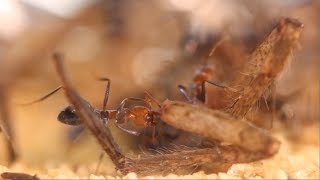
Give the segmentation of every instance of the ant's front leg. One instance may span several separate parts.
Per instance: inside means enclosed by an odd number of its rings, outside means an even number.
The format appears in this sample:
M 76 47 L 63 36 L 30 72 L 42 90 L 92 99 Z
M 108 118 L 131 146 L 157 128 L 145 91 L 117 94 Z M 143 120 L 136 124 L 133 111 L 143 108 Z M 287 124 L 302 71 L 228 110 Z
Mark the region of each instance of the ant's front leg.
M 189 103 L 194 104 L 195 103 L 193 99 L 194 98 L 191 98 L 187 91 L 187 88 L 186 87 L 182 85 L 178 85 L 178 88 L 181 93 L 183 96 Z
M 139 136 L 140 134 L 140 132 L 132 130 L 127 129 L 120 124 L 123 124 L 127 122 L 126 117 L 128 113 L 129 115 L 130 111 L 129 109 L 125 109 L 122 107 L 121 111 L 119 112 L 121 112 L 117 118 L 115 122 L 116 127 L 125 132 L 129 134 L 136 135 L 134 136 Z
M 207 80 L 205 82 L 204 80 L 201 84 L 200 94 L 197 97 L 201 102 L 206 103 L 207 98 L 206 96 L 206 92 L 205 83 L 208 83 L 213 85 L 222 89 L 226 89 L 227 87 L 221 84 Z

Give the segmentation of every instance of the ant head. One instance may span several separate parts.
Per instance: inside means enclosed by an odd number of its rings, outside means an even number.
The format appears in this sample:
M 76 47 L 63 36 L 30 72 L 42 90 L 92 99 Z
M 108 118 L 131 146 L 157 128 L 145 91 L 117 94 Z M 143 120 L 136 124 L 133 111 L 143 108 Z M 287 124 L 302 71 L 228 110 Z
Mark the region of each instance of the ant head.
M 64 109 L 64 110 L 60 112 L 57 118 L 59 121 L 65 124 L 70 125 L 78 125 L 82 124 L 82 122 L 77 115 L 76 112 L 75 108 L 71 106 L 69 106 Z
M 197 73 L 194 78 L 193 80 L 196 84 L 200 84 L 204 81 L 209 80 L 214 76 L 215 72 L 215 68 L 213 67 L 206 66 L 204 67 L 198 72 Z

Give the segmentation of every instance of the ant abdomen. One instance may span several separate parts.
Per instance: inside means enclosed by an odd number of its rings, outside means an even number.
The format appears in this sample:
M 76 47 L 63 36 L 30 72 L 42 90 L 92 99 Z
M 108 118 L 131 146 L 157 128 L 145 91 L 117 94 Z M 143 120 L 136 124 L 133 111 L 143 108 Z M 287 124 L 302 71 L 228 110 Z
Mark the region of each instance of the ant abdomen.
M 116 125 L 123 130 L 132 134 L 139 135 L 145 128 L 155 126 L 154 117 L 153 113 L 150 110 L 150 109 L 144 106 L 136 106 L 129 108 L 125 108 L 119 109 L 117 114 L 116 121 Z M 130 133 L 133 132 L 135 133 Z

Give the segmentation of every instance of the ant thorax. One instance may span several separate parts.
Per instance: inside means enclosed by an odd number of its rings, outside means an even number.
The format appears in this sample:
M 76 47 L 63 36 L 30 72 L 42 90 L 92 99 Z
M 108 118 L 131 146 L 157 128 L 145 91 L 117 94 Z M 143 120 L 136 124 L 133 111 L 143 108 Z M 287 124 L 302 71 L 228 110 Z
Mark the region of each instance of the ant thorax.
M 197 70 L 193 79 L 193 80 L 196 85 L 201 85 L 203 81 L 210 80 L 214 77 L 215 71 L 215 66 L 209 66 L 207 65 L 201 68 L 202 69 Z

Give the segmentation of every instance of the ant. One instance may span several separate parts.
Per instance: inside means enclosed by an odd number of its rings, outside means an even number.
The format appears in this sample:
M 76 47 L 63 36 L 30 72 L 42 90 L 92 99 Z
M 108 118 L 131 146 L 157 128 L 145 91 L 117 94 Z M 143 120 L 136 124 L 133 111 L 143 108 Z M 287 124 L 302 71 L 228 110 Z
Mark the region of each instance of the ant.
M 65 74 L 64 67 L 60 58 L 55 58 L 54 61 L 58 75 L 60 76 L 66 96 L 71 104 L 74 106 L 70 114 L 80 118 L 85 126 L 91 131 L 96 139 L 115 165 L 117 170 L 124 174 L 131 172 L 135 172 L 140 175 L 148 175 L 158 173 L 176 172 L 178 170 L 188 169 L 192 168 L 191 173 L 203 165 L 223 169 L 230 166 L 235 163 L 251 162 L 269 157 L 275 154 L 279 150 L 280 142 L 264 131 L 242 120 L 237 120 L 225 113 L 220 111 L 215 111 L 201 105 L 167 100 L 160 104 L 149 94 L 145 92 L 146 98 L 138 100 L 150 105 L 151 107 L 151 102 L 156 103 L 159 107 L 158 111 L 144 107 L 146 111 L 135 111 L 145 115 L 140 117 L 146 117 L 146 115 L 151 113 L 155 119 L 160 119 L 154 123 L 160 125 L 162 121 L 173 127 L 192 134 L 199 137 L 204 142 L 208 139 L 209 144 L 200 144 L 194 148 L 184 144 L 179 145 L 173 144 L 167 147 L 163 146 L 153 150 L 157 153 L 149 154 L 141 154 L 137 157 L 127 157 L 114 139 L 108 127 L 101 122 L 101 112 L 110 112 L 106 111 L 96 110 L 75 91 Z M 118 111 L 111 111 L 114 115 L 107 114 L 107 120 L 113 118 L 117 119 Z M 118 109 L 125 114 L 124 105 L 126 103 L 121 103 Z M 226 146 L 215 142 L 228 142 L 232 144 Z M 110 91 L 106 91 L 106 98 Z M 233 132 L 232 135 L 224 131 Z M 144 123 L 146 128 L 149 123 Z M 196 119 L 199 123 L 193 123 Z M 190 142 L 192 139 L 185 138 Z M 139 107 L 134 105 L 133 109 Z M 107 86 L 110 86 L 110 80 Z M 106 102 L 107 98 L 103 101 Z
M 206 58 L 200 70 L 197 71 L 193 79 L 193 84 L 191 89 L 191 93 L 189 94 L 186 87 L 182 85 L 178 85 L 178 88 L 181 93 L 186 100 L 190 103 L 195 104 L 200 102 L 201 103 L 206 103 L 207 100 L 206 95 L 206 91 L 205 84 L 208 83 L 225 90 L 226 89 L 234 91 L 236 90 L 221 84 L 211 81 L 216 75 L 216 71 L 214 66 L 209 66 L 208 63 L 209 59 L 210 59 L 217 48 L 219 46 L 224 42 L 229 39 L 229 36 L 225 35 L 223 35 L 214 45 L 209 54 Z
M 108 100 L 110 89 L 110 80 L 107 78 L 102 78 L 98 80 L 107 81 L 107 87 L 105 91 L 105 96 L 103 101 L 103 105 L 102 109 L 94 109 L 94 111 L 100 118 L 103 123 L 107 125 L 108 121 L 114 118 L 116 127 L 127 133 L 138 136 L 141 134 L 141 129 L 149 127 L 156 127 L 156 121 L 158 113 L 152 110 L 152 106 L 151 101 L 155 101 L 146 91 L 145 94 L 146 99 L 138 98 L 126 98 L 120 103 L 119 107 L 115 110 L 107 110 L 106 107 Z M 60 112 L 57 119 L 61 122 L 68 125 L 78 125 L 82 124 L 82 120 L 77 116 L 77 112 L 73 106 L 67 106 L 64 110 Z M 131 107 L 128 106 L 129 102 L 135 102 L 139 104 Z M 90 108 L 91 105 L 88 102 L 87 104 Z M 125 127 L 125 125 L 130 126 L 132 128 Z
M 116 110 L 109 110 L 106 108 L 110 91 L 110 87 L 111 81 L 107 78 L 99 78 L 98 80 L 107 82 L 103 104 L 102 109 L 94 109 L 87 101 L 86 103 L 88 107 L 93 109 L 100 119 L 103 124 L 107 125 L 110 120 L 115 120 L 115 125 L 121 130 L 132 135 L 139 136 L 144 129 L 149 127 L 153 128 L 153 133 L 152 137 L 155 138 L 155 128 L 157 124 L 157 119 L 159 115 L 159 112 L 153 111 L 152 105 L 156 103 L 160 109 L 160 103 L 155 100 L 148 92 L 145 92 L 145 99 L 132 97 L 124 99 Z M 72 106 L 68 106 L 60 112 L 57 118 L 60 122 L 68 125 L 77 126 L 83 124 L 82 120 L 78 117 L 76 109 Z M 64 87 L 60 86 L 46 95 L 32 102 L 24 104 L 25 105 L 36 103 L 42 101 L 52 95 Z M 56 53 L 54 56 L 55 59 L 61 59 L 61 55 Z M 133 106 L 129 106 L 130 102 L 134 102 L 137 103 Z

